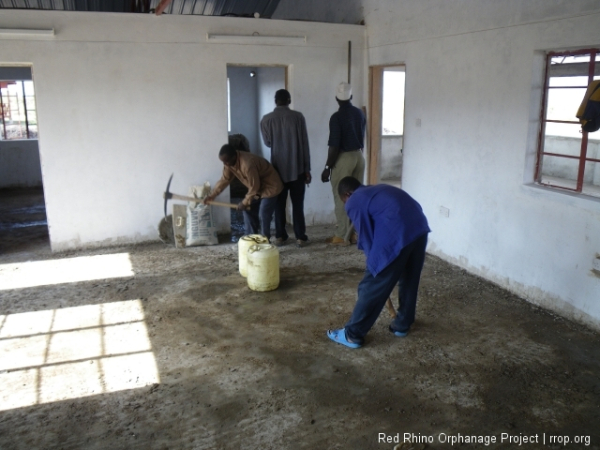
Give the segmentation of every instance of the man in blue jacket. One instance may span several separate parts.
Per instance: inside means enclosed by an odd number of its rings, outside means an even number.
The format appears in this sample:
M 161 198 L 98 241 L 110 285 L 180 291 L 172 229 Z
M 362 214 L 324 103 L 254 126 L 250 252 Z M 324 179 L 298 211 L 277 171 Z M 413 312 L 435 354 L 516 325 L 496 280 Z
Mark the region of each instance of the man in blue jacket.
M 386 184 L 365 186 L 353 177 L 345 177 L 339 182 L 338 193 L 346 211 L 358 234 L 358 248 L 365 252 L 367 269 L 363 278 L 358 287 L 358 299 L 350 319 L 343 329 L 327 330 L 328 337 L 333 341 L 351 348 L 358 348 L 363 345 L 365 336 L 374 324 L 396 284 L 399 283 L 399 306 L 396 317 L 389 326 L 389 331 L 399 337 L 405 337 L 414 321 L 420 277 L 425 258 L 427 235 L 431 231 L 426 218 L 419 203 L 403 190 Z

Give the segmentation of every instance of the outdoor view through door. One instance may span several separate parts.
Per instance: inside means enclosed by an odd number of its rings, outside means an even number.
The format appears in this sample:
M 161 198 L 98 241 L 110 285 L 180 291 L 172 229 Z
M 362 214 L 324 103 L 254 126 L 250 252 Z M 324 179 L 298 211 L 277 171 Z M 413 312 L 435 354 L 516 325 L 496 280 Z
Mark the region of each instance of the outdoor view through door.
M 384 67 L 371 67 L 371 89 L 370 108 L 372 112 L 369 121 L 369 159 L 371 168 L 369 172 L 369 183 L 383 182 L 400 187 L 401 183 L 404 140 L 404 108 L 405 86 L 405 65 Z
M 282 66 L 272 67 L 227 65 L 228 96 L 228 112 L 229 122 L 228 131 L 230 144 L 242 151 L 248 151 L 270 161 L 270 150 L 262 141 L 260 130 L 260 120 L 266 114 L 272 112 L 275 107 L 274 96 L 277 90 L 286 88 L 286 67 Z M 244 225 L 241 211 L 232 210 L 231 217 L 232 241 L 236 242 L 244 233 Z M 230 203 L 239 203 L 247 193 L 247 188 L 236 179 L 230 186 Z

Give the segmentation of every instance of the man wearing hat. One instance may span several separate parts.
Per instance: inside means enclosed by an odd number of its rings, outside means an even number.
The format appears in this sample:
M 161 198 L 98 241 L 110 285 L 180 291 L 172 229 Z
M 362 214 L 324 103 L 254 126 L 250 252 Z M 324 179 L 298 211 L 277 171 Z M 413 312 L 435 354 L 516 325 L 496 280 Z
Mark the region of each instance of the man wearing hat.
M 352 92 L 350 84 L 341 82 L 336 89 L 336 99 L 339 105 L 338 111 L 331 116 L 329 124 L 328 157 L 321 178 L 324 183 L 331 181 L 335 207 L 335 212 L 337 225 L 335 235 L 326 241 L 332 244 L 347 244 L 356 242 L 356 238 L 348 236 L 351 227 L 349 219 L 344 208 L 344 204 L 338 196 L 338 184 L 344 178 L 350 175 L 362 183 L 364 178 L 365 162 L 362 152 L 364 145 L 364 140 L 366 121 L 364 113 L 358 108 L 351 104 Z
M 275 92 L 275 102 L 276 106 L 273 112 L 265 115 L 262 119 L 260 125 L 262 137 L 265 145 L 271 149 L 271 162 L 283 181 L 283 189 L 278 197 L 275 215 L 276 235 L 273 244 L 281 245 L 289 238 L 286 229 L 286 208 L 288 193 L 291 198 L 293 225 L 297 247 L 303 247 L 307 242 L 304 209 L 305 188 L 311 181 L 310 155 L 308 137 L 305 119 L 302 113 L 290 109 L 291 97 L 289 92 L 283 88 Z

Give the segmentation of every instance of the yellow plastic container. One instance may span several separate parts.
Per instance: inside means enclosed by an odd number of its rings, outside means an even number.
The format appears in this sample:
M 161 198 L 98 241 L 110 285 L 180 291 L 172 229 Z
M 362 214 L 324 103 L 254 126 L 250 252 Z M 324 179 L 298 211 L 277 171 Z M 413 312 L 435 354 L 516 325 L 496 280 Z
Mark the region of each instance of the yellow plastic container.
M 248 250 L 252 245 L 261 244 L 268 244 L 269 242 L 265 236 L 257 234 L 252 234 L 248 235 L 245 235 L 240 238 L 238 242 L 238 249 L 239 271 L 243 277 L 247 277 L 247 254 Z
M 248 285 L 251 290 L 264 292 L 274 290 L 279 286 L 280 279 L 279 270 L 279 251 L 274 245 L 268 244 L 257 244 L 252 246 L 248 249 L 247 260 L 247 279 Z

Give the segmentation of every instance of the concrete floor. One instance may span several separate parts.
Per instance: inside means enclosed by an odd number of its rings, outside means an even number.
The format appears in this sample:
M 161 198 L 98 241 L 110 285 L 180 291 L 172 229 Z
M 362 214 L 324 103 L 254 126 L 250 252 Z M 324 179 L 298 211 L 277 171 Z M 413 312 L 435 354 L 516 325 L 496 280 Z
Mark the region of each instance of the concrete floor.
M 342 326 L 350 314 L 364 267 L 364 256 L 354 247 L 331 247 L 323 243 L 332 227 L 311 227 L 308 233 L 312 244 L 300 250 L 288 244 L 280 249 L 281 285 L 275 292 L 252 292 L 237 271 L 237 247 L 227 240 L 213 247 L 178 249 L 158 243 L 51 254 L 44 224 L 18 227 L 9 224 L 40 221 L 41 193 L 0 192 L 0 449 L 336 449 L 451 448 L 447 441 L 457 439 L 463 448 L 600 448 L 600 341 L 597 333 L 534 306 L 489 283 L 435 257 L 427 256 L 421 285 L 416 324 L 407 338 L 396 338 L 387 331 L 390 316 L 384 310 L 362 349 L 352 350 L 329 342 L 324 330 Z M 405 436 L 414 443 L 399 446 Z

